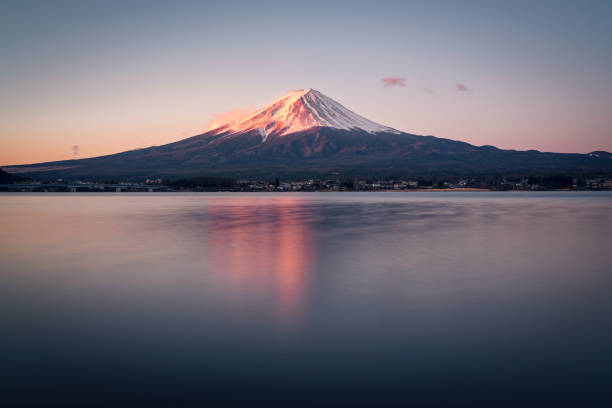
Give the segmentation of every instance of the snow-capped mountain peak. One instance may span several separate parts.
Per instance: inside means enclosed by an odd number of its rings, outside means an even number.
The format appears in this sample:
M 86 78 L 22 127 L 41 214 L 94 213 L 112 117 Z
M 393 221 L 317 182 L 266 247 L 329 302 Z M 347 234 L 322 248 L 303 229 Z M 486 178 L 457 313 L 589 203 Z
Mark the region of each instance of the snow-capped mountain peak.
M 347 130 L 354 129 L 360 129 L 372 133 L 382 132 L 391 133 L 402 133 L 394 129 L 371 121 L 349 110 L 339 103 L 318 91 L 309 88 L 290 92 L 268 105 L 250 114 L 226 124 L 213 130 L 217 133 L 240 133 L 257 130 L 261 135 L 264 142 L 270 135 L 282 136 L 315 127 L 328 127 Z

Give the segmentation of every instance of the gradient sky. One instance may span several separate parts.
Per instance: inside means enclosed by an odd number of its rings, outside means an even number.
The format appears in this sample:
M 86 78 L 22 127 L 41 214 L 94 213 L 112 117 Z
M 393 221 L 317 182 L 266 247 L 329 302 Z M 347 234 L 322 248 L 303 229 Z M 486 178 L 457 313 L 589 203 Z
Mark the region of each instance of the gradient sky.
M 174 141 L 202 132 L 214 115 L 240 108 L 259 107 L 292 90 L 311 87 L 322 92 L 369 119 L 408 132 L 461 140 L 478 145 L 489 144 L 504 148 L 567 152 L 612 151 L 612 2 L 454 1 L 349 1 L 250 2 L 80 1 L 3 1 L 0 16 L 0 164 L 5 165 L 95 156 Z

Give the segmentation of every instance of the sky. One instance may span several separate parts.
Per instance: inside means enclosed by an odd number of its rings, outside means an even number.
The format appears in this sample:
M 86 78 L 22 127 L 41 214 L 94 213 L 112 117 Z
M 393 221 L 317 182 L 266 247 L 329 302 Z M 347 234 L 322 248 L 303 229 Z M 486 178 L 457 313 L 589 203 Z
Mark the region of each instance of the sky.
M 225 112 L 261 107 L 293 89 L 317 89 L 364 117 L 409 133 L 430 135 L 509 149 L 566 152 L 612 151 L 612 1 L 367 1 L 192 1 L 55 1 L 1 0 L 0 27 L 0 165 L 21 164 L 97 156 L 176 141 L 205 131 L 212 120 Z

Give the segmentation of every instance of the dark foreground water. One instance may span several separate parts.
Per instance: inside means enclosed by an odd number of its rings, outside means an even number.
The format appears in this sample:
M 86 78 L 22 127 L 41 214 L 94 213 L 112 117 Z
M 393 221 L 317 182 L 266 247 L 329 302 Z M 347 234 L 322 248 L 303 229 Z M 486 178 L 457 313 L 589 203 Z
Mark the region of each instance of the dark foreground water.
M 606 406 L 612 399 L 612 193 L 561 193 L 193 194 L 0 194 L 0 395 L 3 407 L 36 402 L 117 406 L 188 405 L 198 401 L 203 406 L 312 403 L 318 407 L 360 403 L 371 405 L 473 405 Z

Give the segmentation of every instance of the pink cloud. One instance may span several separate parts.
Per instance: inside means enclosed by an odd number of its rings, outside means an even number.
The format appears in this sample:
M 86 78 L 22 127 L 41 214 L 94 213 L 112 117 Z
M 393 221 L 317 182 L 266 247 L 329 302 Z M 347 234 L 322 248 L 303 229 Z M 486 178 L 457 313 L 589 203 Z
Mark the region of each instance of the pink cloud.
M 235 121 L 239 119 L 249 115 L 255 111 L 255 107 L 250 107 L 246 109 L 235 109 L 231 111 L 221 113 L 213 114 L 213 117 L 207 126 L 207 130 L 212 130 Z
M 78 145 L 73 145 L 72 147 L 73 155 L 78 155 L 80 151 L 80 146 Z
M 395 86 L 405 87 L 406 86 L 405 82 L 405 78 L 401 77 L 385 77 L 381 79 L 381 83 L 382 82 L 384 87 Z
M 456 85 L 456 89 L 461 92 L 468 92 L 469 90 L 465 84 L 461 83 L 457 83 Z

